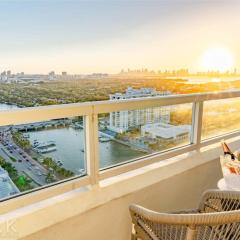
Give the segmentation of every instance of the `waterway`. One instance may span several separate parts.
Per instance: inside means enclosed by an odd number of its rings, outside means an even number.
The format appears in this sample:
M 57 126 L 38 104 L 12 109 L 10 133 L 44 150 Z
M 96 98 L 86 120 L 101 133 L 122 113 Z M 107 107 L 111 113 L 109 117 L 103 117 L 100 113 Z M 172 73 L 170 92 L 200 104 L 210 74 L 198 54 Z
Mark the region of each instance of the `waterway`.
M 168 77 L 168 79 L 173 79 L 173 80 L 177 79 L 181 79 L 186 80 L 185 84 L 199 84 L 214 83 L 227 82 L 236 81 L 240 80 L 240 77 L 196 77 L 190 77 L 186 76 L 188 77 Z
M 34 140 L 38 140 L 40 142 L 55 141 L 57 150 L 43 155 L 46 156 L 52 157 L 56 160 L 60 160 L 63 164 L 63 167 L 72 171 L 76 174 L 78 174 L 80 169 L 85 169 L 86 165 L 85 160 L 86 154 L 84 140 L 84 129 L 77 129 L 70 127 L 64 128 L 58 128 L 46 129 L 38 131 L 28 131 L 29 139 L 33 144 Z M 144 153 L 140 152 L 129 147 L 113 141 L 108 142 L 100 142 L 99 146 L 100 168 L 102 168 L 113 165 L 132 159 L 142 156 Z M 16 108 L 14 105 L 0 104 L 0 110 L 6 110 Z

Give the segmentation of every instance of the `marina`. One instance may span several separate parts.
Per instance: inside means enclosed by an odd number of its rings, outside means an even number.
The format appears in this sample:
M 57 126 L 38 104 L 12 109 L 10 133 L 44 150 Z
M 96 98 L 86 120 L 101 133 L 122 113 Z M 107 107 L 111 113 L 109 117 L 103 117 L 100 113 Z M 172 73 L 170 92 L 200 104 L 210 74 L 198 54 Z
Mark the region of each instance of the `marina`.
M 42 153 L 44 156 L 48 156 L 61 161 L 63 165 L 63 167 L 72 171 L 76 174 L 79 174 L 79 169 L 85 169 L 86 165 L 85 162 L 85 157 L 84 130 L 82 129 L 77 129 L 70 127 L 66 128 L 59 128 L 37 131 L 29 131 L 28 134 L 30 135 L 29 140 L 33 144 L 36 139 L 40 142 L 46 142 L 53 141 L 56 145 L 56 150 Z M 108 138 L 101 138 L 101 140 L 99 139 L 100 166 L 102 168 L 123 162 L 143 155 L 143 153 L 139 151 L 117 142 L 113 141 Z
M 42 153 L 47 153 L 52 152 L 57 150 L 56 145 L 54 141 L 50 141 L 39 143 L 38 141 L 34 140 L 34 149 L 39 153 L 44 154 Z
M 77 176 L 85 172 L 86 166 L 85 159 L 86 161 L 85 148 L 85 139 L 83 125 L 77 122 L 78 123 L 70 124 L 64 127 L 59 127 L 57 126 L 49 128 L 39 128 L 35 126 L 43 126 L 45 123 L 38 123 L 38 125 L 30 124 L 35 127 L 29 128 L 25 125 L 21 125 L 21 132 L 23 129 L 23 137 L 30 141 L 34 149 L 38 150 L 38 153 L 43 155 L 43 157 L 50 157 L 54 159 L 58 164 L 67 169 L 73 171 Z M 105 168 L 109 166 L 121 163 L 128 160 L 143 156 L 144 153 L 112 140 L 108 137 L 99 133 L 99 146 L 100 164 L 100 168 Z M 0 110 L 5 110 L 17 108 L 15 105 L 0 104 Z M 58 121 L 62 123 L 59 119 Z M 19 126 L 15 126 L 16 128 Z

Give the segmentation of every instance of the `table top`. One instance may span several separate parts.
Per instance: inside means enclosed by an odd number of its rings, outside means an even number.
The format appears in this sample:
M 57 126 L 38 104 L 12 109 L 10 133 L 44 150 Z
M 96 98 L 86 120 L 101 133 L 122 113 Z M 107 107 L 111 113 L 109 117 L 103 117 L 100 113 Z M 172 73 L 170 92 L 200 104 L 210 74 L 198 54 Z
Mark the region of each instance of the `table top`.
M 219 180 L 217 184 L 217 187 L 221 190 L 229 190 L 227 187 L 226 183 L 224 179 L 225 178 L 223 178 Z
M 223 178 L 219 180 L 217 184 L 217 187 L 221 190 L 234 190 L 232 191 L 236 190 L 234 191 L 239 190 L 240 190 L 240 188 L 238 189 L 232 188 L 227 185 L 224 178 Z

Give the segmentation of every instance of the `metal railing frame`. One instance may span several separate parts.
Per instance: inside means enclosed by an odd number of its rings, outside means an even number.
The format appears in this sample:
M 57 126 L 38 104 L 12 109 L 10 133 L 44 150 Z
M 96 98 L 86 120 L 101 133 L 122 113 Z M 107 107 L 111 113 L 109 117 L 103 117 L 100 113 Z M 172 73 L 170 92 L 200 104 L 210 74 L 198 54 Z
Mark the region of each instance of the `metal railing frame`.
M 240 136 L 239 131 L 229 133 L 223 136 L 220 136 L 203 141 L 201 139 L 202 130 L 203 108 L 205 101 L 224 99 L 235 98 L 240 97 L 240 91 L 229 91 L 227 92 L 192 94 L 172 95 L 157 97 L 152 97 L 113 101 L 103 101 L 68 104 L 14 109 L 12 110 L 5 110 L 0 112 L 0 126 L 16 125 L 21 124 L 45 121 L 52 119 L 68 118 L 78 116 L 84 116 L 86 150 L 87 176 L 71 179 L 63 184 L 59 184 L 49 189 L 44 188 L 43 193 L 39 192 L 33 194 L 38 194 L 40 199 L 52 195 L 51 192 L 55 187 L 55 193 L 62 193 L 61 187 L 66 191 L 70 190 L 83 185 L 88 185 L 93 186 L 98 185 L 100 180 L 104 179 L 130 171 L 158 161 L 169 158 L 191 151 L 200 149 L 200 148 L 217 142 L 224 137 L 225 139 Z M 126 110 L 175 105 L 182 104 L 188 104 L 192 104 L 192 133 L 190 145 L 185 146 L 164 151 L 141 157 L 137 159 L 125 162 L 115 167 L 99 170 L 99 152 L 98 129 L 98 114 Z

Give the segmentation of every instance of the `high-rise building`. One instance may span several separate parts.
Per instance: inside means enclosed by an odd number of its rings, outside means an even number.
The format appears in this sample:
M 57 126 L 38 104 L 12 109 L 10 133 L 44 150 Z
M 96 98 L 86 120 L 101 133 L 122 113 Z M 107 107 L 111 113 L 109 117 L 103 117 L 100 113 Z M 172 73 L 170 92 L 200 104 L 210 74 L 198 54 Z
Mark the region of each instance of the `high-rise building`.
M 55 78 L 55 73 L 56 72 L 52 71 L 48 73 L 50 74 L 48 76 L 49 80 L 54 80 Z
M 8 78 L 6 72 L 7 71 L 3 71 L 0 76 L 0 80 L 2 81 L 6 81 Z
M 110 117 L 109 130 L 111 130 L 118 133 L 122 133 L 131 129 L 150 123 L 155 123 L 159 122 L 170 123 L 170 111 L 171 107 L 165 106 L 167 107 L 158 107 L 123 111 L 113 112 L 110 113 Z M 110 95 L 110 100 L 116 100 L 137 98 L 146 97 L 152 97 L 169 95 L 172 93 L 168 91 L 160 92 L 156 91 L 156 89 L 152 88 L 147 88 L 135 89 L 128 87 L 125 93 L 117 93 Z

